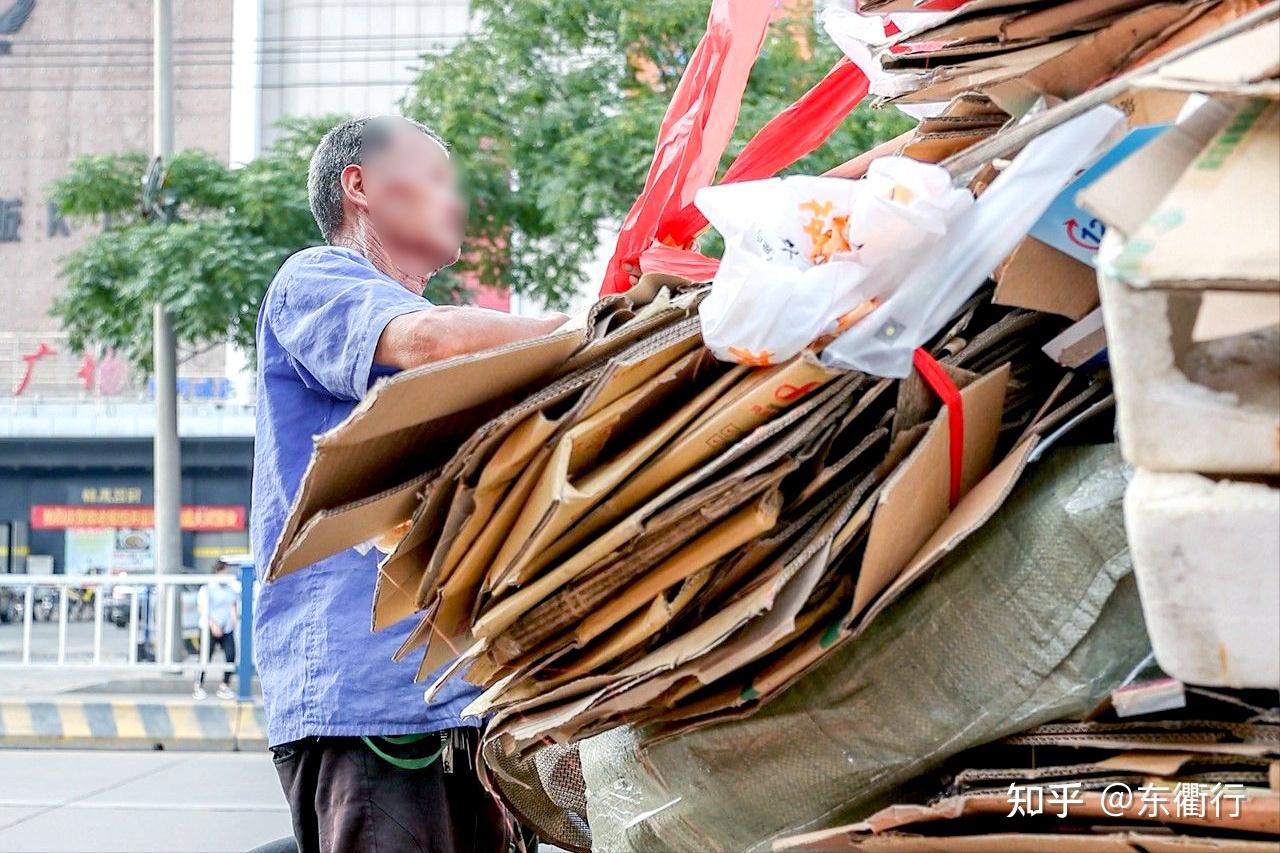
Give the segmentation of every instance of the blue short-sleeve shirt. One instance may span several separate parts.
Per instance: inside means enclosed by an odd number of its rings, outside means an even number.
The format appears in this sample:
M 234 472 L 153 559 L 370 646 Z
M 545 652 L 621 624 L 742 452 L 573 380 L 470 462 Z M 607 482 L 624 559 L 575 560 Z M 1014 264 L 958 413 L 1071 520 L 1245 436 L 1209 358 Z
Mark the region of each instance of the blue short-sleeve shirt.
M 305 249 L 286 260 L 264 296 L 257 325 L 257 391 L 251 539 L 260 577 L 279 537 L 312 452 L 315 437 L 340 424 L 378 377 L 393 372 L 374 364 L 374 351 L 383 329 L 395 317 L 429 308 L 431 303 L 379 272 L 366 258 L 348 249 L 327 246 Z M 476 722 L 460 718 L 460 712 L 479 691 L 455 678 L 428 705 L 423 699 L 425 684 L 414 684 L 415 662 L 395 663 L 390 659 L 414 625 L 411 619 L 374 634 L 369 629 L 379 553 L 349 549 L 263 586 L 254 613 L 254 656 L 263 689 L 269 744 L 276 745 L 312 736 L 392 735 L 434 731 Z

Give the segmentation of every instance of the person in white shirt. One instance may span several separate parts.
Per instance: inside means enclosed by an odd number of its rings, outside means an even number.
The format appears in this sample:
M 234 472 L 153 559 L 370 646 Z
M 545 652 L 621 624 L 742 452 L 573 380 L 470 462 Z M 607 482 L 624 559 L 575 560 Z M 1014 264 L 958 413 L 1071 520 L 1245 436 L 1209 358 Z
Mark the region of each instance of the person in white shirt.
M 213 566 L 214 580 L 200 588 L 198 595 L 199 625 L 202 638 L 207 634 L 209 643 L 208 654 L 211 660 L 214 648 L 221 647 L 227 663 L 234 664 L 236 660 L 235 628 L 239 619 L 239 602 L 241 593 L 238 582 L 229 576 L 227 564 L 219 559 Z M 224 673 L 222 682 L 215 693 L 219 699 L 233 699 L 236 695 L 229 685 L 233 673 L 229 670 Z M 198 670 L 198 676 L 193 688 L 193 698 L 200 700 L 208 697 L 204 687 L 205 672 L 202 665 Z

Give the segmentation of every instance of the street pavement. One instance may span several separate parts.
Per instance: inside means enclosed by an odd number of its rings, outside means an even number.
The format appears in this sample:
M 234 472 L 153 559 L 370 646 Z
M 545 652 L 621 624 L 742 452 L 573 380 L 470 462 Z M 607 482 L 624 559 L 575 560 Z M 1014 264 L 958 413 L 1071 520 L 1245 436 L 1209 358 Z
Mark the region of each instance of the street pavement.
M 269 753 L 186 753 L 0 749 L 0 851 L 51 853 L 122 853 L 243 851 L 290 834 L 289 814 Z

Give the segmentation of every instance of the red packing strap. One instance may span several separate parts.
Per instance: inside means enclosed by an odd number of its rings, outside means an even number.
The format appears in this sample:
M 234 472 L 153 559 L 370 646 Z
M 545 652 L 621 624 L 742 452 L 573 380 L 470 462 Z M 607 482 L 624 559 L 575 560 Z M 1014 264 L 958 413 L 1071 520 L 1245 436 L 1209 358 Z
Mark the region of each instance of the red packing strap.
M 949 505 L 953 510 L 960 499 L 964 444 L 964 410 L 962 397 L 957 387 L 939 363 L 923 348 L 917 348 L 913 354 L 913 364 L 925 382 L 940 399 L 948 411 L 950 442 L 950 490 Z

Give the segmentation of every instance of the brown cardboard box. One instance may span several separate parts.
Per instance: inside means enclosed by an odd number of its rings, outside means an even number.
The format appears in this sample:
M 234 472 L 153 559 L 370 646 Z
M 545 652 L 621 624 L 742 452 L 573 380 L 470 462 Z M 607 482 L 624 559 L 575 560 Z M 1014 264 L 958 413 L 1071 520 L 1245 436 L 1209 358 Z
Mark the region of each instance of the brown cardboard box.
M 1232 118 L 1198 155 L 1130 240 L 1114 264 L 1123 280 L 1134 287 L 1261 290 L 1280 290 L 1280 246 L 1274 238 L 1280 231 L 1280 102 L 1253 100 L 1239 106 Z
M 1096 308 L 1099 302 L 1096 279 L 1093 268 L 1028 235 L 1015 249 L 994 275 L 998 284 L 992 300 L 997 304 L 1018 307 L 1061 315 L 1078 321 Z

